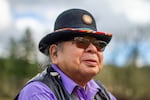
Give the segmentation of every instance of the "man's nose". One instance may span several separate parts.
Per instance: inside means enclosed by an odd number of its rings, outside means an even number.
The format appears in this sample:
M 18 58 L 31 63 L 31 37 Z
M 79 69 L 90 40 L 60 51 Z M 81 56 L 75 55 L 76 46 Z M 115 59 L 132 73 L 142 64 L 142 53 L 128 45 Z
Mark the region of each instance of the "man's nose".
M 96 53 L 98 51 L 96 47 L 96 46 L 91 43 L 89 45 L 85 50 L 87 52 Z

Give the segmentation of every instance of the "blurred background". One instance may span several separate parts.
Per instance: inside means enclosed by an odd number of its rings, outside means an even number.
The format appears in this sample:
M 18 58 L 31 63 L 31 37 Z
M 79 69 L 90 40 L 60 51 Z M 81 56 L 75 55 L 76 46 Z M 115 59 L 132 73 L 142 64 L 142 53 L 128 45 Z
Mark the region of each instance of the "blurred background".
M 95 79 L 101 80 L 104 85 L 120 100 L 150 100 L 150 78 L 148 78 L 150 75 L 150 10 L 150 0 L 58 0 L 60 1 L 54 0 L 0 0 L 0 60 L 0 100 L 12 100 L 22 87 L 23 87 L 24 83 L 43 69 L 42 67 L 47 61 L 46 57 L 38 51 L 38 44 L 41 38 L 47 34 L 53 31 L 53 27 L 56 17 L 63 11 L 67 9 L 74 8 L 79 8 L 84 9 L 92 13 L 96 20 L 98 30 L 101 31 L 111 32 L 113 36 L 112 40 L 106 49 L 104 53 L 105 60 L 105 64 L 102 72 L 95 77 Z

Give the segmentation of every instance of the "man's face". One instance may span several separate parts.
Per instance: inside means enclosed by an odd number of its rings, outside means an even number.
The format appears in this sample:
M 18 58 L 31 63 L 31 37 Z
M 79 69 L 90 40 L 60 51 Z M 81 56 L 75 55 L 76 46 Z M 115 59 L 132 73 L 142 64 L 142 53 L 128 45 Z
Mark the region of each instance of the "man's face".
M 72 79 L 75 81 L 85 80 L 89 80 L 94 76 L 100 71 L 101 71 L 103 64 L 103 53 L 96 48 L 96 46 L 94 46 L 91 42 L 87 48 L 81 48 L 77 47 L 76 43 L 75 43 L 72 41 L 62 42 L 62 49 L 57 52 L 57 57 L 56 55 L 54 62 L 52 57 L 53 64 L 54 63 L 59 66 L 60 69 Z

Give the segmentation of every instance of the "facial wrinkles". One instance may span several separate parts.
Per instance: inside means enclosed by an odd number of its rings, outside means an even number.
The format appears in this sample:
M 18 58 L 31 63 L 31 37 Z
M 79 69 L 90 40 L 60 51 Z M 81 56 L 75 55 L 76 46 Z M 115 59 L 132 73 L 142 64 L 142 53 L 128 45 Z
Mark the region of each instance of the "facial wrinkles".
M 84 78 L 80 78 L 83 77 L 87 76 L 87 72 L 88 73 L 91 73 L 91 76 L 89 75 L 89 77 L 87 77 L 87 81 L 92 75 L 94 75 L 98 72 L 100 71 L 102 65 L 100 64 L 102 63 L 101 60 L 102 62 L 101 52 L 89 53 L 91 52 L 86 52 L 85 49 L 76 47 L 76 44 L 75 44 L 71 42 L 65 42 L 63 48 L 62 52 L 62 56 L 65 56 L 65 60 L 66 64 L 64 64 L 65 68 L 64 68 L 67 75 L 77 82 L 81 82 L 79 81 Z M 92 72 L 89 68 L 85 67 L 84 63 L 82 63 L 82 59 L 95 59 L 97 62 L 97 67 L 93 69 L 93 70 Z M 95 69 L 95 73 L 94 71 Z M 65 55 L 66 54 L 68 55 Z
M 99 61 L 101 68 L 103 65 L 103 53 L 101 52 L 99 52 L 98 57 L 99 55 L 98 59 L 99 57 Z
M 90 59 L 93 60 L 97 61 L 97 65 L 100 71 L 102 64 L 101 65 L 102 61 L 102 53 L 97 51 L 97 52 L 92 53 L 90 52 L 85 51 L 85 49 L 80 48 L 76 47 L 76 45 L 74 43 L 70 42 L 65 42 L 63 48 L 62 52 L 61 50 L 62 56 L 63 56 L 67 58 L 68 59 L 64 61 L 67 63 L 69 62 L 70 63 L 66 65 L 69 66 L 69 69 L 68 68 L 64 70 L 69 70 L 66 72 L 70 72 L 68 71 L 71 70 L 70 67 L 74 67 L 74 70 L 71 71 L 72 73 L 76 73 L 78 72 L 79 74 L 82 69 L 81 66 L 82 68 L 82 60 Z M 68 55 L 63 55 L 63 54 L 67 54 Z M 66 66 L 65 64 L 64 66 Z M 77 52 L 74 52 L 75 51 Z
M 68 63 L 70 67 L 78 66 L 76 65 L 79 64 L 78 56 L 79 58 L 79 56 L 77 52 L 79 52 L 74 49 L 77 49 L 73 47 L 75 46 L 73 46 L 72 42 L 65 42 L 64 45 L 62 52 L 64 54 L 68 54 L 63 56 L 67 58 L 66 61 L 66 63 Z M 74 50 L 76 51 L 75 53 Z
M 84 49 L 76 47 L 76 46 L 77 45 L 72 42 L 68 42 L 68 44 L 65 44 L 70 48 L 66 49 L 69 50 L 66 52 L 70 52 L 70 55 L 68 55 L 70 59 L 70 64 L 73 68 L 74 66 L 74 70 L 72 70 L 72 74 L 76 74 L 76 75 L 77 78 L 78 76 L 81 77 L 80 74 L 78 74 L 76 73 L 80 73 L 81 67 L 80 68 L 81 64 L 81 60 L 80 59 L 84 51 Z
M 101 52 L 98 51 L 96 47 L 92 44 L 91 43 L 88 47 L 88 48 L 85 49 L 85 53 L 89 56 L 88 58 L 95 61 L 100 62 L 101 54 L 100 56 Z
M 76 50 L 79 50 L 76 52 L 80 52 L 76 54 L 76 53 L 72 55 L 76 56 L 75 59 L 76 57 L 78 58 L 74 60 L 76 61 L 74 62 L 78 64 L 78 66 L 80 66 L 83 60 L 87 60 L 96 61 L 99 69 L 101 69 L 101 68 L 103 64 L 103 53 L 98 51 L 96 47 L 94 45 L 90 44 L 88 48 L 87 48 L 85 49 L 76 47 L 76 44 L 72 43 L 72 45 L 74 45 Z M 78 67 L 78 70 L 80 70 L 80 67 Z M 88 49 L 90 50 L 88 51 L 87 49 Z
M 88 48 L 84 50 L 83 55 L 82 57 L 84 57 L 80 60 L 90 60 L 95 62 L 96 61 L 97 62 L 97 66 L 100 72 L 101 68 L 102 70 L 103 62 L 103 53 L 97 50 L 97 48 L 93 45 L 91 43 L 91 46 L 90 44 Z

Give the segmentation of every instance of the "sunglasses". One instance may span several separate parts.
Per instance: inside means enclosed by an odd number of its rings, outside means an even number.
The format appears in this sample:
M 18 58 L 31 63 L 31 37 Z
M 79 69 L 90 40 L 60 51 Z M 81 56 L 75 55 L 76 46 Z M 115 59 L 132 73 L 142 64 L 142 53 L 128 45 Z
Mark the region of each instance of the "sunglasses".
M 95 38 L 83 37 L 74 37 L 74 39 L 73 40 L 78 48 L 84 48 L 84 49 L 88 48 L 88 47 L 90 44 L 91 43 L 96 47 L 98 51 L 103 52 L 107 44 L 105 41 L 97 40 Z

